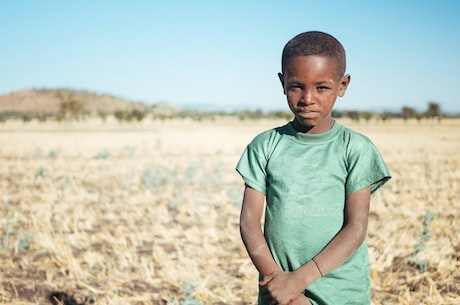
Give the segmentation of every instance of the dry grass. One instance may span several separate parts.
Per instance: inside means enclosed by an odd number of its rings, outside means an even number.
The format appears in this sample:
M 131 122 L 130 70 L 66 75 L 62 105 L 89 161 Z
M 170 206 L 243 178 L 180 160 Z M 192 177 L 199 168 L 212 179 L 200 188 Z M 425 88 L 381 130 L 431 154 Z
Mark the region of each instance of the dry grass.
M 227 119 L 222 122 L 160 122 L 121 126 L 88 122 L 83 125 L 63 126 L 11 123 L 0 126 L 0 273 L 0 302 L 14 304 L 51 304 L 47 298 L 51 291 L 63 291 L 75 296 L 76 301 L 97 304 L 255 304 L 257 275 L 248 258 L 240 240 L 238 229 L 239 204 L 241 200 L 242 183 L 234 167 L 244 147 L 257 132 L 283 123 L 274 121 L 242 122 Z M 394 177 L 390 183 L 376 193 L 373 199 L 369 231 L 373 304 L 460 304 L 460 153 L 460 121 L 451 120 L 437 125 L 429 123 L 399 122 L 354 125 L 349 122 L 345 124 L 370 136 L 380 149 Z

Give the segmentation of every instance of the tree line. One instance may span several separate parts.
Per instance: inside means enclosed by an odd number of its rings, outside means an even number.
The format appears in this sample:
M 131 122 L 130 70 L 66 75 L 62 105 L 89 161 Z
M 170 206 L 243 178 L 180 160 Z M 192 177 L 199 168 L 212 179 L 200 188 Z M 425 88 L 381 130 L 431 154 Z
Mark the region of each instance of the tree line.
M 253 110 L 225 111 L 172 110 L 168 111 L 161 110 L 157 105 L 152 105 L 148 110 L 141 110 L 136 108 L 112 111 L 114 112 L 99 111 L 95 114 L 104 122 L 110 115 L 120 123 L 129 122 L 140 122 L 149 117 L 154 120 L 186 119 L 187 118 L 196 121 L 209 120 L 213 120 L 218 117 L 227 116 L 232 116 L 237 117 L 241 120 L 255 120 L 271 118 L 276 118 L 288 120 L 292 119 L 293 115 L 290 111 L 271 111 L 265 112 L 259 109 Z M 26 123 L 34 119 L 40 122 L 53 121 L 63 122 L 78 121 L 82 121 L 96 115 L 85 111 L 83 103 L 70 94 L 57 93 L 60 100 L 59 111 L 50 113 L 5 112 L 0 113 L 0 123 L 12 119 L 20 119 Z M 337 110 L 333 110 L 333 116 L 337 118 L 349 118 L 355 121 L 367 121 L 374 119 L 384 121 L 394 118 L 401 118 L 405 120 L 413 119 L 420 120 L 425 118 L 441 120 L 442 117 L 455 116 L 442 113 L 440 104 L 435 102 L 429 102 L 426 111 L 419 112 L 414 108 L 403 106 L 400 112 L 373 112 L 369 111 Z

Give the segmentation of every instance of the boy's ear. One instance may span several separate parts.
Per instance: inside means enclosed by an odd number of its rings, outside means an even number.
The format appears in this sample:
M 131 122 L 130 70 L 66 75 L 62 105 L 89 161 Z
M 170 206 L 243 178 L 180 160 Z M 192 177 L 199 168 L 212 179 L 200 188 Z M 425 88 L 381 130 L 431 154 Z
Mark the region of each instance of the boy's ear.
M 283 93 L 286 94 L 286 91 L 284 85 L 284 77 L 282 73 L 278 73 L 278 76 L 280 81 L 283 88 Z
M 345 94 L 347 88 L 351 80 L 351 76 L 348 74 L 347 74 L 343 76 L 340 82 L 340 86 L 339 88 L 338 95 L 339 97 L 343 97 Z

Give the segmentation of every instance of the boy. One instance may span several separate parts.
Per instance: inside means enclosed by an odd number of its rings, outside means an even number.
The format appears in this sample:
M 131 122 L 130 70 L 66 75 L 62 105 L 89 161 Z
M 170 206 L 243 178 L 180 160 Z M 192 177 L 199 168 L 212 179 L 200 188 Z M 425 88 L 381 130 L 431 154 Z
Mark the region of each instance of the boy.
M 282 53 L 282 72 L 279 76 L 290 109 L 294 115 L 293 121 L 283 126 L 266 131 L 258 135 L 247 147 L 236 167 L 246 183 L 240 218 L 240 229 L 242 238 L 249 255 L 260 275 L 259 304 L 354 304 L 370 304 L 370 281 L 366 238 L 371 193 L 390 179 L 390 175 L 378 151 L 368 138 L 349 129 L 334 121 L 331 114 L 337 96 L 343 97 L 350 81 L 350 76 L 345 74 L 345 52 L 340 42 L 328 34 L 316 31 L 299 34 L 287 43 Z M 264 228 L 262 232 L 261 219 L 264 212 L 264 202 L 266 202 Z

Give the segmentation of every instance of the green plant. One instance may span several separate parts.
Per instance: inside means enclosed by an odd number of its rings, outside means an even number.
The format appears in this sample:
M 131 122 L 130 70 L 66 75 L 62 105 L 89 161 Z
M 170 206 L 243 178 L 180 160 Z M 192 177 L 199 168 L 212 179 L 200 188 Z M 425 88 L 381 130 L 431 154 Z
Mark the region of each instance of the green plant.
M 37 171 L 35 175 L 35 178 L 39 178 L 37 177 L 43 178 L 47 176 L 47 169 L 45 167 L 41 166 Z
M 30 243 L 34 238 L 32 234 L 24 231 L 21 227 L 21 225 L 18 221 L 18 216 L 19 214 L 15 211 L 9 211 L 9 206 L 8 201 L 6 196 L 4 202 L 4 208 L 6 211 L 7 216 L 7 220 L 3 227 L 4 228 L 0 228 L 0 232 L 3 231 L 0 242 L 0 249 L 9 250 L 16 250 L 18 254 L 22 254 L 24 250 L 30 247 Z
M 180 305 L 202 305 L 202 302 L 201 302 L 194 297 L 195 291 L 196 288 L 199 287 L 200 283 L 192 283 L 188 281 L 181 281 L 181 285 L 184 289 L 184 300 L 180 301 Z
M 422 225 L 422 231 L 420 234 L 420 240 L 413 253 L 412 257 L 412 261 L 421 272 L 426 272 L 428 269 L 428 263 L 426 260 L 418 258 L 418 254 L 424 250 L 427 242 L 430 239 L 431 235 L 431 229 L 429 225 L 435 216 L 429 211 L 427 211 L 424 218 Z
M 58 157 L 60 151 L 58 150 L 52 150 L 48 153 L 47 157 L 51 159 L 54 159 Z
M 102 150 L 100 151 L 96 154 L 94 158 L 96 159 L 105 160 L 110 158 L 110 152 L 107 150 Z

